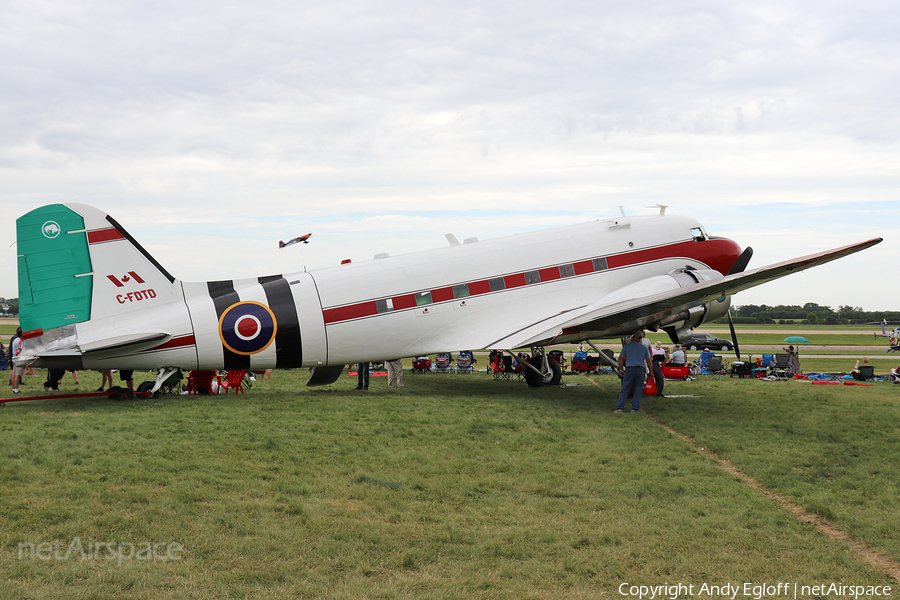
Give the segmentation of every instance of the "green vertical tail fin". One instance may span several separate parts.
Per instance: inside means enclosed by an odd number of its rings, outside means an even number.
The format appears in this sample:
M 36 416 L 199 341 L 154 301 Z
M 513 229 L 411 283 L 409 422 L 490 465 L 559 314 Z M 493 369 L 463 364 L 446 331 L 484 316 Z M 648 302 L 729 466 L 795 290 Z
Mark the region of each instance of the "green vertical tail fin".
M 45 330 L 90 319 L 93 279 L 90 275 L 92 268 L 84 219 L 65 205 L 55 204 L 36 209 L 17 219 L 18 288 L 21 326 L 24 331 L 39 329 Z

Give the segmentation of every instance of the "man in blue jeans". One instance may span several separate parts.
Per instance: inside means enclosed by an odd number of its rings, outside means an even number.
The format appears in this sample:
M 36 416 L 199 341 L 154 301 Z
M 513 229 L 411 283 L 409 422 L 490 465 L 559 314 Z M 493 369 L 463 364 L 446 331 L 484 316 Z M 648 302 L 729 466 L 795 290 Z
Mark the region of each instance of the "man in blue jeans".
M 622 413 L 628 396 L 633 393 L 632 406 L 632 412 L 638 412 L 640 408 L 645 378 L 645 371 L 652 374 L 652 365 L 650 351 L 642 344 L 643 332 L 639 331 L 631 336 L 631 341 L 623 347 L 618 360 L 619 369 L 622 376 L 622 386 L 614 413 Z
M 369 386 L 370 369 L 370 365 L 367 361 L 366 363 L 359 363 L 357 368 L 358 372 L 358 386 L 354 389 L 359 390 L 368 390 Z

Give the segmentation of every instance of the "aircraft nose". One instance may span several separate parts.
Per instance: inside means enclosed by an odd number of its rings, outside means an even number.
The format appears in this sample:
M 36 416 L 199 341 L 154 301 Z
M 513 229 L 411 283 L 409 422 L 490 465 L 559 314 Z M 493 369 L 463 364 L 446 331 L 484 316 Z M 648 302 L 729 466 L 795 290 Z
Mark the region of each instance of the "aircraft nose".
M 743 255 L 740 245 L 731 239 L 723 238 L 714 238 L 710 240 L 715 246 L 714 258 L 711 262 L 710 267 L 725 275 L 735 272 L 741 272 L 746 266 L 746 262 L 738 263 L 742 259 L 749 260 L 750 255 L 752 255 L 752 249 L 748 248 L 746 252 L 746 256 Z

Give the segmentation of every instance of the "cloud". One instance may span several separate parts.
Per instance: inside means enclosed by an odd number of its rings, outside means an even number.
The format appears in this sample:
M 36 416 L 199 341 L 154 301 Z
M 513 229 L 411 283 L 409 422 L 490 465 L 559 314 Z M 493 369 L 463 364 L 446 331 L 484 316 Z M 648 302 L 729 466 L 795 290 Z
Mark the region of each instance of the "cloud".
M 617 214 L 620 204 L 633 214 L 659 203 L 702 219 L 710 230 L 756 246 L 759 260 L 778 260 L 865 237 L 897 232 L 898 73 L 897 9 L 885 1 L 861 5 L 637 1 L 633 3 L 466 1 L 441 6 L 401 0 L 387 4 L 356 0 L 301 7 L 285 1 L 108 4 L 88 0 L 12 2 L 0 12 L 0 51 L 11 59 L 1 76 L 0 201 L 9 216 L 51 202 L 85 202 L 103 208 L 194 280 L 297 266 L 297 256 L 269 256 L 268 244 L 296 232 L 315 231 L 316 244 L 302 250 L 311 266 L 388 250 L 391 254 L 444 244 L 443 233 L 483 238 Z M 864 285 L 798 301 L 868 304 Z M 15 296 L 15 256 L 0 256 L 0 295 Z M 1 239 L 15 239 L 11 220 L 0 225 Z M 809 291 L 808 285 L 786 286 L 784 296 Z M 222 249 L 237 246 L 243 251 L 222 262 Z

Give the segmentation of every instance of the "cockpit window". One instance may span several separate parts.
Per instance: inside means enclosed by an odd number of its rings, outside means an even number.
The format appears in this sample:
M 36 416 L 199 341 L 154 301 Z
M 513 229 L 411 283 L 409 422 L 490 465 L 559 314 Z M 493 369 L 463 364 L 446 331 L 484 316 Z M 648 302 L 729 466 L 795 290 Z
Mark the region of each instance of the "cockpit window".
M 699 242 L 704 241 L 708 239 L 708 237 L 703 229 L 699 227 L 691 228 L 691 233 L 693 240 Z

